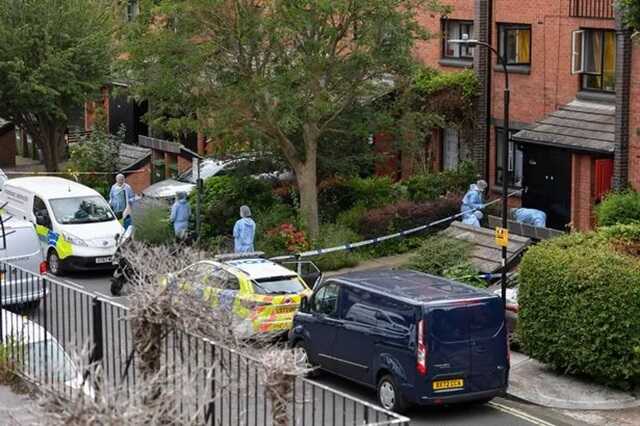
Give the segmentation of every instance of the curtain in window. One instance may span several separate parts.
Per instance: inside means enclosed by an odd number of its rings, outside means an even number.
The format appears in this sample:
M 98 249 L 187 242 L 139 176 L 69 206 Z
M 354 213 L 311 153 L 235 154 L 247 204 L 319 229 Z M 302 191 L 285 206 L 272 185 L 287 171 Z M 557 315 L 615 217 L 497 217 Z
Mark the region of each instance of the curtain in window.
M 601 57 L 602 59 L 602 44 L 601 39 L 602 33 L 599 31 L 591 31 L 586 33 L 585 48 L 586 54 L 585 71 L 589 73 L 600 74 L 602 70 Z
M 611 31 L 604 32 L 604 53 L 603 76 L 603 90 L 615 91 L 615 73 L 616 51 L 616 40 L 615 33 Z
M 518 30 L 517 35 L 517 63 L 530 63 L 530 30 Z

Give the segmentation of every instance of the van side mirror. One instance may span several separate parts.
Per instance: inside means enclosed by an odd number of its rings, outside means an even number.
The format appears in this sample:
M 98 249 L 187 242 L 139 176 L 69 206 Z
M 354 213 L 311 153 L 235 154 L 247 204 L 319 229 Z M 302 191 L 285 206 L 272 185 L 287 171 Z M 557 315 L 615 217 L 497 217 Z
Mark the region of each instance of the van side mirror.
M 302 312 L 308 312 L 309 306 L 308 296 L 302 296 L 300 302 L 299 311 Z

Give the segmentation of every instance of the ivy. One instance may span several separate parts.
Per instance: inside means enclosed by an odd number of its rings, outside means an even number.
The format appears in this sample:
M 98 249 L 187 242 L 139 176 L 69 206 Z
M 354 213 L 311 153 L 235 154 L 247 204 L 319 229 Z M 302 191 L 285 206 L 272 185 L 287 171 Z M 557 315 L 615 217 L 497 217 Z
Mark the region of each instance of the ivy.
M 417 92 L 423 96 L 429 96 L 439 92 L 449 90 L 460 91 L 466 101 L 472 101 L 480 94 L 481 85 L 475 73 L 471 70 L 466 70 L 459 72 L 443 72 L 430 68 L 419 68 L 414 77 L 414 87 Z

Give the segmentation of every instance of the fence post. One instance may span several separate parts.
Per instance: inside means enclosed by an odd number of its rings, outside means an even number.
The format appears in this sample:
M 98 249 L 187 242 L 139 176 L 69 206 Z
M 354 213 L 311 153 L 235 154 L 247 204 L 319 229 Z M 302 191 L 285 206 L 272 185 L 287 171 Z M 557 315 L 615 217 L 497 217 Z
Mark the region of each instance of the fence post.
M 97 369 L 95 365 L 103 360 L 103 338 L 102 315 L 102 302 L 95 296 L 92 300 L 92 333 L 93 345 L 90 357 L 90 368 Z M 99 391 L 99 384 L 96 376 L 94 382 L 97 391 Z M 86 374 L 90 373 L 88 370 Z
M 4 339 L 2 339 L 3 333 L 3 316 L 4 316 L 1 312 L 3 305 L 3 287 L 6 282 L 6 276 L 7 272 L 5 263 L 0 263 L 0 271 L 2 271 L 0 278 L 0 345 L 4 344 Z

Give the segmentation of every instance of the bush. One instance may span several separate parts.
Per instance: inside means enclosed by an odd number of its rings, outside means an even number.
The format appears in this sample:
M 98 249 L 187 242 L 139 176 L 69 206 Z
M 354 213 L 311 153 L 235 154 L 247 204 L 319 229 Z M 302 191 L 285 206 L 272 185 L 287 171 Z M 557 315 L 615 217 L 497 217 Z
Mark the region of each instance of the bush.
M 597 222 L 599 226 L 609 226 L 619 224 L 640 223 L 640 193 L 629 190 L 622 192 L 608 194 L 596 209 Z
M 336 178 L 322 182 L 319 186 L 319 201 L 321 221 L 325 223 L 332 223 L 336 222 L 338 216 L 347 209 L 357 206 L 369 209 L 381 207 L 393 201 L 397 192 L 391 179 L 387 177 L 376 177 L 362 178 L 356 177 L 348 180 Z
M 231 235 L 234 224 L 239 218 L 239 209 L 241 205 L 248 205 L 254 214 L 268 210 L 275 204 L 276 199 L 271 190 L 271 186 L 267 183 L 250 177 L 229 176 L 210 177 L 205 181 L 202 199 L 202 237 L 211 238 L 217 235 Z M 193 211 L 195 211 L 196 195 L 195 190 L 190 196 L 190 203 Z
M 134 239 L 152 245 L 158 245 L 171 243 L 175 239 L 175 234 L 169 221 L 170 211 L 166 204 L 158 201 L 144 200 L 135 206 L 132 212 L 133 225 L 135 226 Z
M 466 260 L 471 246 L 469 242 L 461 240 L 449 238 L 437 235 L 433 235 L 425 239 L 418 252 L 411 260 L 410 267 L 419 271 L 435 275 L 442 276 L 446 270 L 453 268 Z
M 358 225 L 358 233 L 366 238 L 371 238 L 381 236 L 398 231 L 408 229 L 429 223 L 436 220 L 444 218 L 456 213 L 459 209 L 460 203 L 460 197 L 452 195 L 426 203 L 416 203 L 409 201 L 402 201 L 377 209 L 370 210 L 366 215 L 361 218 Z
M 474 182 L 476 177 L 474 165 L 469 162 L 464 162 L 455 170 L 413 176 L 404 183 L 410 200 L 417 202 L 436 200 L 439 197 L 448 193 L 466 192 L 470 184 Z
M 262 251 L 268 256 L 274 256 L 301 252 L 309 249 L 310 245 L 306 235 L 304 231 L 299 229 L 294 225 L 290 223 L 284 223 L 271 229 L 268 229 L 260 239 L 256 242 L 257 250 Z
M 379 177 L 376 176 L 367 178 L 352 178 L 348 184 L 352 189 L 356 199 L 357 204 L 368 209 L 381 207 L 394 201 L 395 195 L 395 190 L 392 180 L 388 177 Z M 343 208 L 350 206 L 343 206 Z
M 329 248 L 359 241 L 360 236 L 347 227 L 334 224 L 321 225 L 319 240 L 316 242 L 315 247 L 324 248 Z M 353 253 L 346 251 L 337 252 L 319 256 L 312 259 L 320 269 L 322 271 L 331 271 L 356 266 L 361 258 L 361 254 L 357 252 Z
M 520 276 L 518 333 L 527 354 L 562 371 L 584 375 L 602 383 L 623 388 L 640 384 L 640 280 L 640 262 L 634 258 L 609 249 L 606 235 L 592 233 L 572 235 L 545 242 L 529 250 L 522 261 Z

